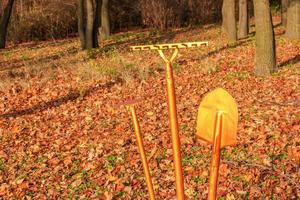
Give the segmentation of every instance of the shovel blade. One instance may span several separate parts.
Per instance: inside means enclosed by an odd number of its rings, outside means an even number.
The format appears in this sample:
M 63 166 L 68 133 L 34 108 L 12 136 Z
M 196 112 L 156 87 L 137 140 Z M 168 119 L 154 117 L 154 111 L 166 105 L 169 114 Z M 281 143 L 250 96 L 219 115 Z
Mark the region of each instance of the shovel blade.
M 235 101 L 231 95 L 225 90 L 221 88 L 217 88 L 211 92 L 206 95 L 200 105 L 198 110 L 197 123 L 197 131 L 196 135 L 201 139 L 212 144 L 214 139 L 214 132 L 216 116 L 216 112 L 221 111 L 224 113 L 223 117 L 221 143 L 221 148 L 226 146 L 235 145 L 237 141 L 236 137 L 237 133 L 238 115 L 238 110 L 237 105 Z

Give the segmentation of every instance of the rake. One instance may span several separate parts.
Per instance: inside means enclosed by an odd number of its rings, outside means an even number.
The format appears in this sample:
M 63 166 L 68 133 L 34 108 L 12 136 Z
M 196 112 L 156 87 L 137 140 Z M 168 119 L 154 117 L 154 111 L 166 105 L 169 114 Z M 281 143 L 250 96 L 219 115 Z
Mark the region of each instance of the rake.
M 177 43 L 163 44 L 151 45 L 131 46 L 130 48 L 135 51 L 139 51 L 156 50 L 165 62 L 166 66 L 166 72 L 167 94 L 168 110 L 169 116 L 171 135 L 172 143 L 173 157 L 175 172 L 176 188 L 176 192 L 177 200 L 184 200 L 184 183 L 182 169 L 180 147 L 180 143 L 178 123 L 177 114 L 176 102 L 176 98 L 173 74 L 172 64 L 178 54 L 179 50 L 180 49 L 193 48 L 205 46 L 208 46 L 208 42 L 190 42 L 186 43 Z M 162 50 L 168 50 L 173 48 L 174 50 L 170 58 L 167 58 Z

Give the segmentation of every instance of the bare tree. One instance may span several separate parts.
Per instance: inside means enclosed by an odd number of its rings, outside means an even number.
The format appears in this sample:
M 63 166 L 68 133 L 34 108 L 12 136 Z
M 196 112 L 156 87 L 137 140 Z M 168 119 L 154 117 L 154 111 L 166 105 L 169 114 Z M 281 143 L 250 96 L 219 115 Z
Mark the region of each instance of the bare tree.
M 14 0 L 9 0 L 5 8 L 2 16 L 0 20 L 0 49 L 3 48 L 5 48 L 6 42 L 7 30 L 9 23 L 10 17 L 11 15 L 14 2 Z
M 289 3 L 287 11 L 287 22 L 286 33 L 286 37 L 290 39 L 295 39 L 300 40 L 300 0 L 289 0 Z
M 227 34 L 229 41 L 229 43 L 235 43 L 237 40 L 237 30 L 236 26 L 235 7 L 235 0 L 223 0 L 222 13 L 222 27 L 226 34 Z
M 238 38 L 246 38 L 248 34 L 249 30 L 248 19 L 248 0 L 239 0 L 239 15 L 238 32 Z
M 256 54 L 255 73 L 258 75 L 268 75 L 275 69 L 276 65 L 275 41 L 272 19 L 270 9 L 269 0 L 253 0 L 254 6 L 255 23 L 256 33 Z

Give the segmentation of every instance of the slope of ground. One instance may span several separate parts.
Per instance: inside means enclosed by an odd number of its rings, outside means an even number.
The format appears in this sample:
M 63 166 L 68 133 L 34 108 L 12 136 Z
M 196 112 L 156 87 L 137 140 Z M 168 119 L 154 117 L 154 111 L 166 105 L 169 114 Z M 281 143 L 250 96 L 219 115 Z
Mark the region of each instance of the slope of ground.
M 209 47 L 181 51 L 174 67 L 181 140 L 183 169 L 185 177 L 185 193 L 189 199 L 207 199 L 211 146 L 202 144 L 195 136 L 197 109 L 204 95 L 218 86 L 228 90 L 237 101 L 239 107 L 238 146 L 223 149 L 220 171 L 218 196 L 222 199 L 299 199 L 300 195 L 300 83 L 300 42 L 285 40 L 281 26 L 276 28 L 278 70 L 269 77 L 257 77 L 253 75 L 255 48 L 254 34 L 232 46 L 228 46 L 219 26 L 213 25 L 198 28 L 173 30 L 165 34 L 153 31 L 134 31 L 129 33 L 114 35 L 97 50 L 82 52 L 76 39 L 36 44 L 27 44 L 0 52 L 1 89 L 0 104 L 0 196 L 4 199 L 82 199 L 147 199 L 147 192 L 143 172 L 129 115 L 124 108 L 114 109 L 115 105 L 127 99 L 143 98 L 144 102 L 137 109 L 155 188 L 158 199 L 173 199 L 175 195 L 171 145 L 168 121 L 163 63 L 156 52 L 130 52 L 128 47 L 133 44 L 141 44 L 163 42 L 209 41 Z

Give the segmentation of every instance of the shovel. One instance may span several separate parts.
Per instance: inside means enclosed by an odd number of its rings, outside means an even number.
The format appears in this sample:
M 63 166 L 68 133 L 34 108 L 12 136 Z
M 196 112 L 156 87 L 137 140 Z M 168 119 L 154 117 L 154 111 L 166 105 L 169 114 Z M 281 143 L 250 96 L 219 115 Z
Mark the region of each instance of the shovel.
M 221 88 L 218 88 L 213 91 L 207 94 L 204 98 L 199 107 L 197 121 L 197 131 L 196 135 L 202 140 L 212 144 L 213 145 L 212 152 L 212 158 L 210 170 L 209 190 L 208 195 L 208 200 L 215 200 L 217 196 L 217 191 L 218 179 L 220 160 L 220 152 L 223 147 L 228 146 L 235 145 L 237 142 L 237 136 L 238 112 L 237 105 L 235 101 L 231 95 L 225 90 Z

